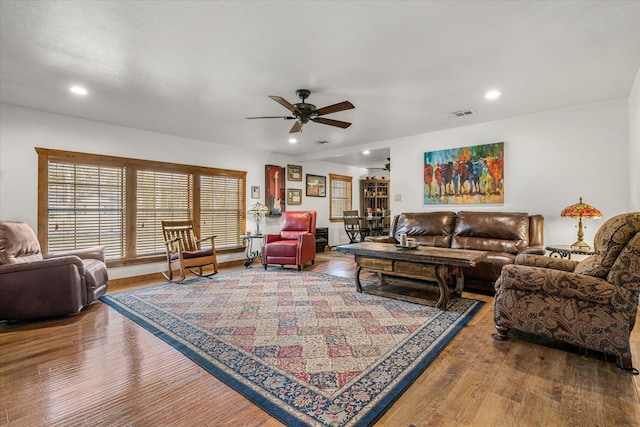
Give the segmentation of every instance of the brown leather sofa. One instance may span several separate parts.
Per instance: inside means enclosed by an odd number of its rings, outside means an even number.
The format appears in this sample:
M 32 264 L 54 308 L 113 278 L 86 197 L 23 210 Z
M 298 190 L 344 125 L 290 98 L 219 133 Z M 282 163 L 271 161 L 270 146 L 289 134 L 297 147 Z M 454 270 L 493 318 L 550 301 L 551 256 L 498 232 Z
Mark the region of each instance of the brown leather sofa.
M 22 222 L 0 221 L 0 320 L 24 320 L 54 317 L 76 313 L 94 302 L 107 291 L 108 277 L 105 259 L 104 247 L 100 246 L 56 254 L 42 254 L 36 235 L 28 224 Z
M 415 240 L 416 244 L 437 247 L 487 251 L 487 258 L 475 267 L 463 268 L 465 279 L 465 287 L 488 292 L 495 292 L 495 281 L 499 276 L 504 265 L 513 264 L 517 255 L 523 253 L 543 255 L 545 251 L 543 243 L 544 219 L 542 215 L 532 215 L 516 212 L 477 212 L 465 211 L 457 212 L 443 211 L 441 212 L 425 212 L 403 213 L 394 217 L 390 227 L 388 236 L 375 237 L 371 236 L 364 238 L 368 241 L 398 244 L 403 233 Z

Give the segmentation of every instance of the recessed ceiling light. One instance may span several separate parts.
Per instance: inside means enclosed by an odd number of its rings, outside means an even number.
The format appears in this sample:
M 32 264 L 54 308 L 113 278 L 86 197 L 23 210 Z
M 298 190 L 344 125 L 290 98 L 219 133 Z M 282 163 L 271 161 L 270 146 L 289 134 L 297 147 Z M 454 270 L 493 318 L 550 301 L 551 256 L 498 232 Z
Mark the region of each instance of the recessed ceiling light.
M 71 92 L 78 95 L 87 95 L 88 93 L 88 91 L 84 88 L 80 86 L 72 86 L 70 89 Z
M 362 153 L 362 154 L 367 155 L 371 154 L 370 153 L 370 151 L 368 150 L 364 150 Z
M 485 98 L 489 100 L 493 100 L 498 98 L 501 96 L 501 92 L 497 90 L 490 90 L 485 93 Z
M 292 144 L 293 144 L 297 143 L 297 139 L 295 138 L 291 138 L 287 141 Z

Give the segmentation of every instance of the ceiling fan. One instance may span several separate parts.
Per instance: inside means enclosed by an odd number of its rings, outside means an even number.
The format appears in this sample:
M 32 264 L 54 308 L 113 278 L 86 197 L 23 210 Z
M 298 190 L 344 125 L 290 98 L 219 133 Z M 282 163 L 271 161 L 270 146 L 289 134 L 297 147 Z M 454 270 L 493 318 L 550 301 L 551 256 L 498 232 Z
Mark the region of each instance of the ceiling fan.
M 310 90 L 304 89 L 297 89 L 296 94 L 303 102 L 292 104 L 280 96 L 268 96 L 289 110 L 294 116 L 274 116 L 252 117 L 246 117 L 250 119 L 281 118 L 287 120 L 296 120 L 289 133 L 301 132 L 302 126 L 310 121 L 322 124 L 339 127 L 344 129 L 349 127 L 352 123 L 320 117 L 328 114 L 355 108 L 349 101 L 345 101 L 318 109 L 312 104 L 304 102 L 310 94 Z

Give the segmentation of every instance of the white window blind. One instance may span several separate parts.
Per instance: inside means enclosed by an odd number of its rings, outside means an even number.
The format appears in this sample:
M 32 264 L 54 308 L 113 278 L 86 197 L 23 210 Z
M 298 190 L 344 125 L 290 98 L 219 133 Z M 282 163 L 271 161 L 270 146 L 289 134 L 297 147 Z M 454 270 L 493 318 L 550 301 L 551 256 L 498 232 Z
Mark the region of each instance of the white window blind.
M 192 174 L 184 173 L 172 173 L 144 170 L 138 170 L 136 174 L 137 183 L 136 192 L 136 254 L 140 256 L 161 253 L 165 253 L 165 249 L 161 223 L 162 220 L 189 220 L 193 218 L 193 181 Z
M 330 181 L 331 197 L 330 202 L 331 212 L 330 214 L 332 219 L 343 219 L 343 211 L 352 209 L 352 178 L 344 176 L 330 174 Z
M 215 241 L 216 247 L 231 247 L 241 245 L 240 235 L 244 234 L 243 230 L 244 208 L 245 204 L 244 179 L 237 177 L 230 176 L 200 175 L 200 231 L 201 237 L 216 235 Z
M 46 252 L 57 252 L 96 245 L 105 245 L 107 258 L 120 258 L 124 256 L 126 237 L 124 219 L 125 202 L 124 204 L 125 172 L 124 167 L 111 167 L 48 161 L 48 197 L 47 201 L 48 221 L 48 241 Z

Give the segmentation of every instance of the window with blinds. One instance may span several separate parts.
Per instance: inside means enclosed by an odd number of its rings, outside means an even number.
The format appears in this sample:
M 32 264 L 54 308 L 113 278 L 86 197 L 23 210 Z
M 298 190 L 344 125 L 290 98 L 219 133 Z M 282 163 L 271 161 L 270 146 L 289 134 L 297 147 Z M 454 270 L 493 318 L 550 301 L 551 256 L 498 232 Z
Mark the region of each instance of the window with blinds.
M 343 211 L 352 209 L 352 177 L 348 176 L 329 174 L 330 182 L 330 221 L 342 221 L 343 217 Z
M 240 235 L 244 234 L 243 228 L 244 208 L 239 208 L 245 206 L 244 182 L 236 177 L 226 176 L 200 175 L 200 232 L 202 237 L 215 235 L 216 247 L 222 247 L 237 246 Z
M 125 178 L 124 168 L 77 164 L 57 161 L 48 161 L 48 196 L 47 201 L 48 231 L 48 252 L 57 252 L 75 248 L 103 245 L 107 246 L 107 257 L 124 257 L 126 235 L 124 219 L 125 204 L 124 200 Z
M 38 236 L 44 252 L 57 252 L 96 245 L 105 245 L 109 266 L 115 266 L 158 261 L 164 257 L 165 251 L 161 220 L 193 220 L 202 237 L 216 235 L 216 249 L 243 250 L 241 237 L 246 224 L 246 172 L 140 160 L 40 148 L 35 148 L 39 156 L 39 217 Z
M 193 175 L 186 173 L 175 173 L 144 170 L 138 170 L 136 174 L 137 183 L 136 188 L 136 256 L 164 253 L 165 249 L 161 221 L 166 220 L 193 220 Z

